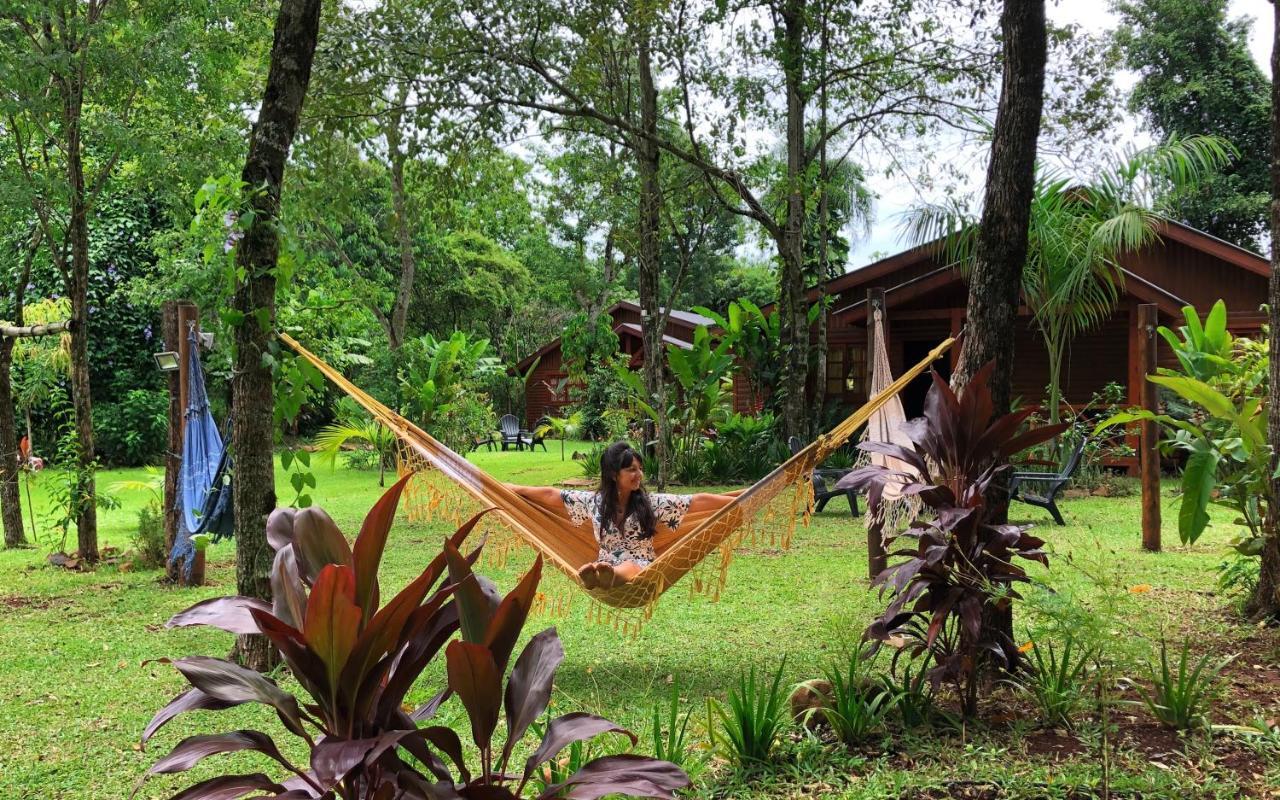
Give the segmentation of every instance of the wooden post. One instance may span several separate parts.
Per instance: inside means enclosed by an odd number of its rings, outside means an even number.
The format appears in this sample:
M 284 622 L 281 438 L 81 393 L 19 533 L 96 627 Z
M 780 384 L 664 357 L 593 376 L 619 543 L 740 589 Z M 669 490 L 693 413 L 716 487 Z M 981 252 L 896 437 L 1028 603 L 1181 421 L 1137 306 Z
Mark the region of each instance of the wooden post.
M 166 555 L 172 551 L 180 520 L 178 505 L 179 477 L 183 445 L 187 396 L 187 322 L 198 322 L 199 312 L 195 305 L 186 301 L 168 301 L 163 304 L 162 329 L 165 349 L 179 353 L 179 369 L 167 373 L 170 400 L 168 414 L 168 443 L 165 464 L 164 497 L 164 529 Z M 170 580 L 176 582 L 182 580 L 177 567 L 170 561 L 166 569 Z
M 1140 422 L 1139 457 L 1142 492 L 1142 541 L 1144 550 L 1158 552 L 1161 548 L 1160 487 L 1160 457 L 1158 449 L 1158 424 L 1153 421 Z M 1143 304 L 1138 306 L 1137 320 L 1138 336 L 1138 362 L 1141 367 L 1140 399 L 1142 408 L 1154 412 L 1158 411 L 1157 386 L 1145 377 L 1156 372 L 1158 310 L 1155 304 Z
M 866 374 L 867 390 L 867 399 L 871 399 L 871 382 L 874 376 L 875 360 L 875 353 L 879 345 L 875 340 L 876 334 L 875 314 L 879 310 L 885 333 L 885 346 L 887 351 L 888 341 L 888 324 L 885 299 L 885 291 L 881 286 L 867 289 L 867 370 Z M 887 568 L 887 558 L 881 533 L 873 530 L 868 525 L 868 565 L 869 577 L 873 579 Z

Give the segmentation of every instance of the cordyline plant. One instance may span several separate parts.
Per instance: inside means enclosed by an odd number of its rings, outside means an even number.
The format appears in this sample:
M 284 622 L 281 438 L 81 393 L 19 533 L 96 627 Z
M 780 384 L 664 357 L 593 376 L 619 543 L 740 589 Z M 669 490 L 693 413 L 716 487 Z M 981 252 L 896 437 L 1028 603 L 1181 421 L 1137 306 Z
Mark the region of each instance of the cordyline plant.
M 1016 645 L 991 622 L 994 611 L 1006 609 L 1018 595 L 1011 586 L 1028 578 L 1014 557 L 1048 564 L 1041 540 L 1026 533 L 1029 526 L 992 523 L 987 493 L 1012 455 L 1054 437 L 1066 427 L 1061 424 L 1023 430 L 1033 407 L 993 419 L 994 408 L 988 382 L 993 365 L 983 366 L 958 397 L 935 371 L 922 416 L 902 425 L 911 447 L 867 440 L 859 446 L 865 451 L 886 455 L 911 467 L 902 471 L 875 464 L 853 471 L 836 486 L 865 490 L 873 519 L 889 482 L 900 484 L 903 495 L 916 497 L 926 510 L 905 531 L 892 537 L 894 543 L 910 542 L 913 546 L 889 553 L 904 558 L 881 572 L 872 582 L 891 598 L 886 610 L 865 632 L 872 641 L 899 644 L 912 657 L 927 653 L 934 665 L 926 674 L 935 691 L 944 681 L 955 686 L 966 717 L 976 714 L 978 689 L 987 666 L 1006 668 L 1015 660 Z
M 301 702 L 264 675 L 223 660 L 195 655 L 172 662 L 192 686 L 155 715 L 143 733 L 143 743 L 177 714 L 196 709 L 219 710 L 247 703 L 261 703 L 274 709 L 287 731 L 305 742 L 311 761 L 303 767 L 289 762 L 268 734 L 250 730 L 189 737 L 149 769 L 147 775 L 186 771 L 209 755 L 256 750 L 292 774 L 281 782 L 262 773 L 225 775 L 201 782 L 174 796 L 183 800 L 233 800 L 246 796 L 295 800 L 427 800 L 520 798 L 534 773 L 569 744 L 609 731 L 637 737 L 602 718 L 574 712 L 549 721 L 542 741 L 516 774 L 507 769 L 516 745 L 548 707 L 555 672 L 564 654 L 554 627 L 533 636 L 517 658 L 503 686 L 509 660 L 534 600 L 542 569 L 540 558 L 511 592 L 502 598 L 490 582 L 471 571 L 480 548 L 465 556 L 458 549 L 481 515 L 461 526 L 422 573 L 384 606 L 379 603 L 378 567 L 406 478 L 391 488 L 370 511 L 353 546 L 321 508 L 277 509 L 268 520 L 268 539 L 276 554 L 271 576 L 273 603 L 242 597 L 217 598 L 200 603 L 170 619 L 169 626 L 208 625 L 239 634 L 260 633 L 268 637 L 311 700 Z M 690 781 L 675 764 L 623 753 L 596 759 L 538 796 L 592 799 L 608 794 L 670 798 Z M 441 725 L 418 726 L 455 694 L 467 711 L 480 762 L 469 770 L 458 734 Z M 444 651 L 448 685 L 411 713 L 405 711 L 405 696 L 431 661 Z M 493 742 L 500 714 L 505 709 L 507 736 L 500 749 Z

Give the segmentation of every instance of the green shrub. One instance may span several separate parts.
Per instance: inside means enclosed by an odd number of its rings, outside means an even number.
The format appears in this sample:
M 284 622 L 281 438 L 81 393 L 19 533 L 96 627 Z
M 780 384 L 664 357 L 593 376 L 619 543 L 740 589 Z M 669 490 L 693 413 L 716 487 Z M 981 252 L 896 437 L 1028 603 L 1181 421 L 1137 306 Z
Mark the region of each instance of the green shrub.
M 595 479 L 599 478 L 601 470 L 601 460 L 606 447 L 604 444 L 597 444 L 589 448 L 583 456 L 581 462 L 583 477 L 589 479 Z
M 1134 686 L 1148 709 L 1163 725 L 1185 731 L 1206 729 L 1209 723 L 1207 713 L 1211 704 L 1217 678 L 1234 656 L 1214 661 L 1211 654 L 1205 654 L 1192 666 L 1189 640 L 1184 642 L 1176 668 L 1171 667 L 1166 642 L 1162 637 L 1160 645 L 1160 666 L 1151 665 L 1150 672 L 1152 687 L 1149 691 L 1140 685 Z
M 831 691 L 824 695 L 823 713 L 833 732 L 841 742 L 849 746 L 861 744 L 885 727 L 886 719 L 897 703 L 898 697 L 870 672 L 871 659 L 865 658 L 860 648 L 851 647 L 847 659 L 829 666 L 823 670 Z
M 898 717 L 904 727 L 913 728 L 929 724 L 934 718 L 936 711 L 931 688 L 925 678 L 923 669 L 919 669 L 912 663 L 908 662 L 895 674 L 884 675 L 881 679 L 885 691 L 896 697 L 895 709 Z
M 160 503 L 151 500 L 138 511 L 138 525 L 132 537 L 132 543 L 138 565 L 144 568 L 156 568 L 164 566 L 167 560 L 168 553 L 165 547 L 164 534 L 164 514 Z
M 749 766 L 767 762 L 783 728 L 784 722 L 782 711 L 786 701 L 780 685 L 785 658 L 776 671 L 770 684 L 758 682 L 756 669 L 753 665 L 747 673 L 740 674 L 737 686 L 730 689 L 726 707 L 715 703 L 715 710 L 720 722 L 720 735 L 731 757 L 741 766 Z
M 1088 668 L 1100 655 L 1098 648 L 1082 647 L 1075 637 L 1069 634 L 1064 637 L 1061 653 L 1056 650 L 1052 642 L 1043 644 L 1032 642 L 1030 653 L 1030 673 L 1016 683 L 1037 705 L 1046 723 L 1069 728 L 1073 727 L 1073 718 L 1084 699 L 1089 682 Z
M 670 698 L 666 701 L 656 701 L 654 705 L 652 731 L 654 754 L 655 758 L 673 763 L 692 775 L 696 775 L 702 765 L 691 758 L 687 748 L 686 739 L 689 722 L 692 715 L 688 712 L 680 714 L 680 692 L 678 683 L 672 683 Z
M 169 396 L 167 391 L 136 389 L 127 392 L 117 403 L 96 404 L 93 410 L 96 453 L 104 464 L 115 466 L 140 466 L 157 463 L 163 458 L 168 442 L 168 418 Z

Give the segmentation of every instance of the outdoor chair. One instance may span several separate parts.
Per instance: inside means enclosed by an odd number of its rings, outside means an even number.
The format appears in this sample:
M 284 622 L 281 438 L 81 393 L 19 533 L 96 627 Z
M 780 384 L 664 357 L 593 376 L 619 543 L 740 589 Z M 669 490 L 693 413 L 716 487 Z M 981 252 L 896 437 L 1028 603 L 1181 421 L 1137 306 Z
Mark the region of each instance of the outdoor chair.
M 1056 504 L 1056 496 L 1069 482 L 1080 463 L 1089 441 L 1087 436 L 1081 435 L 1065 464 L 1058 472 L 1014 472 L 1010 479 L 1010 500 L 1018 500 L 1024 503 L 1047 510 L 1059 526 L 1064 526 L 1065 522 Z M 1023 484 L 1032 484 L 1036 492 L 1032 493 L 1024 491 Z
M 853 489 L 840 490 L 833 488 L 837 482 L 852 470 L 846 469 L 826 469 L 821 468 L 813 470 L 812 479 L 815 504 L 814 509 L 815 513 L 822 511 L 830 500 L 837 497 L 843 496 L 848 500 L 851 514 L 856 517 L 861 513 L 857 501 L 857 491 Z M 788 445 L 792 456 L 804 447 L 803 441 L 797 436 L 793 436 L 788 439 Z
M 473 439 L 471 451 L 479 450 L 482 446 L 488 451 L 492 452 L 494 445 L 497 443 L 492 433 L 481 436 L 478 436 Z
M 548 451 L 545 442 L 545 426 L 549 424 L 549 418 L 546 416 L 541 416 L 536 422 L 532 429 L 528 434 L 526 441 L 528 448 L 532 451 L 536 446 L 541 445 L 544 451 Z
M 525 433 L 521 429 L 519 421 L 514 415 L 506 414 L 500 418 L 499 423 L 501 439 L 500 444 L 502 451 L 507 451 L 509 445 L 514 445 L 517 450 L 523 450 L 526 443 Z

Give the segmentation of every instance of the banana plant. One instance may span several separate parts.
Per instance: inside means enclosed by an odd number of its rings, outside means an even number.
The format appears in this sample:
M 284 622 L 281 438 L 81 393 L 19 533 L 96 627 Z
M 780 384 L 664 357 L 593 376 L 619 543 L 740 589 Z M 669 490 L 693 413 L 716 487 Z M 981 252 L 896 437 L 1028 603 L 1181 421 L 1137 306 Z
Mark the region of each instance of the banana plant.
M 1179 512 L 1179 537 L 1184 544 L 1195 543 L 1209 523 L 1208 507 L 1213 504 L 1229 507 L 1237 513 L 1236 524 L 1248 527 L 1250 535 L 1235 545 L 1244 554 L 1258 554 L 1262 543 L 1262 525 L 1266 515 L 1271 452 L 1267 440 L 1267 420 L 1261 397 L 1249 396 L 1236 400 L 1203 380 L 1183 375 L 1149 375 L 1148 380 L 1166 388 L 1204 411 L 1205 420 L 1199 423 L 1141 409 L 1122 412 L 1100 422 L 1095 431 L 1139 421 L 1154 421 L 1173 430 L 1173 436 L 1166 443 L 1189 454 L 1181 478 L 1182 497 Z
M 1227 329 L 1227 313 L 1225 303 L 1220 299 L 1214 305 L 1202 325 L 1194 306 L 1183 307 L 1183 313 L 1187 324 L 1178 328 L 1176 332 L 1164 326 L 1157 327 L 1157 331 L 1168 344 L 1181 365 L 1184 374 L 1205 381 L 1224 375 L 1237 375 L 1241 367 L 1232 358 L 1236 340 Z M 1166 368 L 1160 370 L 1164 374 L 1176 374 Z

